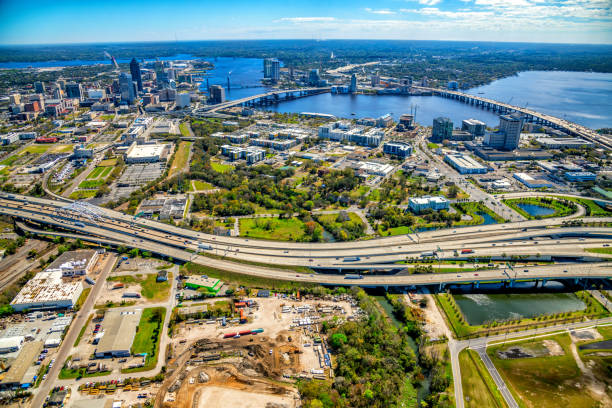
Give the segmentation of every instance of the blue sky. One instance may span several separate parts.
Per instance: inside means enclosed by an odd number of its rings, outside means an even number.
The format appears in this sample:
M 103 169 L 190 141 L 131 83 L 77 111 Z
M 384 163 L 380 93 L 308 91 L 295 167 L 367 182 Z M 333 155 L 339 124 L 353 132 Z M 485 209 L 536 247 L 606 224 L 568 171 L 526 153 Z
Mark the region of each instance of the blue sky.
M 226 39 L 331 39 L 335 38 L 506 41 L 588 43 L 612 43 L 612 0 L 336 0 L 318 1 L 266 0 L 236 1 L 106 0 L 54 0 L 0 0 L 0 44 L 36 44 L 59 43 Z

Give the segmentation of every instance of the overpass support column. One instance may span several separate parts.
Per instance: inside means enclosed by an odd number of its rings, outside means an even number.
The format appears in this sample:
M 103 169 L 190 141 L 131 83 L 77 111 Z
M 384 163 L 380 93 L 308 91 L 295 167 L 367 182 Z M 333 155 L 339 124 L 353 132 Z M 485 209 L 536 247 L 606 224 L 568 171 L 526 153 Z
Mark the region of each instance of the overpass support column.
M 542 287 L 544 287 L 548 280 L 549 279 L 543 279 L 542 282 Z
M 574 281 L 575 285 L 578 285 L 579 283 L 579 278 L 575 278 Z
M 511 279 L 509 282 L 509 287 L 512 288 L 513 288 L 514 284 L 515 281 Z
M 440 283 L 439 286 L 439 291 L 442 291 L 443 290 L 445 285 L 443 284 L 445 283 Z
M 384 285 L 385 292 L 388 292 L 388 285 Z
M 475 282 L 475 286 L 478 290 L 479 287 L 479 283 L 481 282 L 477 281 Z

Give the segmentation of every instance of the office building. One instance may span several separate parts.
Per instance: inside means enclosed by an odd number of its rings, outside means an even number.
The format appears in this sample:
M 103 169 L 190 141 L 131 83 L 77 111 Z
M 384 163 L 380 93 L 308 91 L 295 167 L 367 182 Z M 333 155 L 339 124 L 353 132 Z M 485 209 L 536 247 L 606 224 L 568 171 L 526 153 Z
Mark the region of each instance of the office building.
M 455 128 L 452 132 L 450 140 L 453 141 L 470 141 L 474 139 L 474 137 L 470 132 L 462 130 L 456 129 Z
M 372 87 L 376 87 L 380 85 L 380 76 L 377 74 L 375 74 L 371 76 L 371 85 Z
M 450 202 L 445 197 L 439 196 L 425 196 L 423 197 L 415 197 L 409 199 L 409 208 L 413 213 L 418 214 L 430 209 L 434 211 L 448 210 L 450 206 Z
M 37 93 L 44 94 L 45 92 L 45 86 L 43 82 L 39 81 L 38 81 L 34 83 L 35 92 Z
M 121 73 L 119 76 L 119 84 L 121 96 L 121 101 L 125 101 L 129 104 L 133 104 L 136 97 L 136 94 L 134 89 L 134 85 L 131 74 Z
M 596 179 L 596 174 L 591 172 L 580 171 L 574 172 L 568 171 L 564 173 L 566 179 L 571 182 L 580 182 L 595 181 Z
M 137 85 L 138 92 L 143 92 L 142 77 L 140 66 L 139 62 L 134 58 L 133 58 L 130 63 L 130 71 L 133 81 L 135 81 Z
M 9 101 L 11 105 L 19 105 L 21 102 L 21 95 L 18 93 L 14 93 L 16 94 L 11 94 L 9 98 Z
M 399 124 L 404 126 L 406 128 L 412 128 L 414 123 L 414 116 L 409 114 L 403 114 L 400 116 L 399 123 Z
M 391 141 L 393 142 L 388 142 L 383 145 L 383 152 L 387 154 L 398 156 L 402 158 L 409 157 L 412 153 L 412 147 L 409 143 L 399 142 Z
M 441 142 L 444 140 L 450 140 L 452 136 L 453 126 L 453 122 L 449 118 L 445 117 L 438 117 L 433 120 L 433 124 L 431 142 Z
M 349 90 L 350 93 L 356 93 L 357 91 L 357 80 L 356 75 L 354 72 L 351 77 L 350 85 Z
M 183 93 L 178 93 L 176 96 L 176 107 L 179 108 L 183 108 L 189 106 L 191 102 L 191 96 L 190 94 L 186 92 L 181 92 Z
M 308 81 L 309 85 L 314 86 L 318 86 L 320 81 L 319 69 L 313 69 L 309 72 Z
M 75 82 L 70 82 L 65 85 L 66 93 L 66 97 L 69 98 L 75 98 L 81 100 L 82 100 L 84 95 L 82 85 Z
M 484 122 L 474 119 L 467 119 L 462 121 L 462 130 L 470 133 L 475 137 L 481 137 L 485 135 L 486 128 L 486 124 Z
M 461 174 L 482 174 L 486 173 L 488 169 L 473 158 L 467 155 L 459 154 L 447 154 L 444 160 L 452 166 Z
M 505 142 L 505 133 L 497 131 L 499 132 L 486 132 L 483 142 L 484 145 L 494 149 L 503 149 Z
M 449 90 L 457 90 L 458 88 L 458 82 L 456 81 L 448 81 L 448 82 L 447 86 Z
M 209 103 L 214 104 L 219 104 L 225 102 L 225 94 L 224 89 L 222 86 L 218 85 L 211 85 L 210 90 Z
M 276 83 L 280 80 L 280 60 L 273 58 L 268 58 L 264 60 L 264 78 L 269 79 Z
M 504 142 L 503 149 L 508 150 L 513 150 L 517 148 L 519 144 L 521 131 L 523 124 L 523 119 L 520 115 L 516 114 L 511 114 L 509 115 L 504 115 L 500 116 L 499 130 L 504 133 L 505 137 Z

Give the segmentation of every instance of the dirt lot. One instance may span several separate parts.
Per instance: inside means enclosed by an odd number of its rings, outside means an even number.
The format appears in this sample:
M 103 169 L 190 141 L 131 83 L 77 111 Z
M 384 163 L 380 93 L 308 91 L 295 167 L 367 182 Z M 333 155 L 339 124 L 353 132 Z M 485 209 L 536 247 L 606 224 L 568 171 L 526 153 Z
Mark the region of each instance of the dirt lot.
M 267 404 L 276 404 L 276 406 L 283 406 L 288 408 L 297 406 L 295 400 L 292 398 L 284 396 L 271 395 L 232 389 L 223 387 L 211 386 L 206 386 L 201 390 L 197 407 L 204 408 L 224 408 L 230 406 L 239 406 L 243 408 L 258 408 L 267 406 Z

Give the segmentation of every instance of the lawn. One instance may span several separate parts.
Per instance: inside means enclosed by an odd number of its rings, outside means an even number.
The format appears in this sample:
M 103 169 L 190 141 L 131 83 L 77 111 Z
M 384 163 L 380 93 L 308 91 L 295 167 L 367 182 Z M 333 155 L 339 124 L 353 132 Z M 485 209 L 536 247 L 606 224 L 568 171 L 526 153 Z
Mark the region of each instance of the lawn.
M 85 180 L 81 182 L 78 186 L 79 189 L 96 189 L 106 183 L 104 180 L 97 179 L 95 180 Z
M 13 165 L 13 163 L 19 159 L 19 156 L 17 155 L 12 155 L 0 162 L 0 165 L 9 166 Z
M 182 141 L 184 142 L 180 142 L 179 146 L 174 156 L 174 159 L 172 163 L 171 167 L 169 171 L 168 177 L 171 177 L 183 169 L 187 164 L 192 143 L 193 142 Z
M 221 173 L 225 173 L 230 171 L 234 169 L 234 166 L 228 164 L 224 164 L 214 161 L 210 161 L 211 166 L 214 171 Z
M 145 365 L 142 367 L 122 370 L 123 373 L 127 372 L 148 371 L 156 366 L 159 353 L 159 342 L 161 335 L 163 323 L 166 312 L 165 307 L 157 307 L 155 308 L 146 308 L 143 311 L 131 349 L 131 354 L 146 354 Z
M 472 350 L 467 349 L 460 352 L 459 357 L 463 394 L 464 392 L 465 407 L 470 408 L 499 407 L 506 407 L 504 400 L 477 353 Z
M 22 150 L 20 154 L 30 153 L 31 154 L 41 154 L 49 152 L 56 153 L 64 153 L 69 152 L 73 150 L 73 145 L 57 144 L 37 144 L 35 145 L 31 145 Z
M 380 230 L 379 232 L 381 236 L 386 236 L 403 235 L 412 233 L 412 231 L 411 227 L 405 226 L 402 226 L 398 227 L 394 227 L 384 231 Z
M 431 150 L 436 149 L 440 146 L 437 144 L 432 142 L 428 142 L 427 145 L 427 147 Z
M 557 342 L 563 350 L 563 355 L 530 358 L 510 359 L 502 359 L 497 357 L 497 351 L 508 346 L 498 345 L 490 347 L 487 352 L 517 400 L 521 400 L 523 406 L 531 408 L 582 407 L 589 407 L 598 406 L 597 402 L 591 397 L 589 392 L 585 390 L 584 378 L 574 359 L 570 347 L 571 341 L 568 334 L 561 334 L 556 336 L 546 337 L 547 342 L 551 340 Z M 531 348 L 539 348 L 543 347 L 541 339 L 535 340 L 532 339 L 512 344 L 512 346 L 521 345 Z
M 92 314 L 91 313 L 87 320 L 82 327 L 77 337 L 73 346 L 76 347 L 79 345 L 80 341 L 83 336 L 86 329 L 92 319 L 94 315 Z
M 105 179 L 112 170 L 114 168 L 111 166 L 98 166 L 87 176 L 87 180 L 100 179 Z
M 569 197 L 561 196 L 557 198 L 559 198 L 575 202 L 581 205 L 586 208 L 586 216 L 601 216 L 603 217 L 612 215 L 612 211 L 608 211 L 604 208 L 595 203 L 595 201 L 581 198 Z
M 74 308 L 75 310 L 79 310 L 85 302 L 92 288 L 90 287 L 88 287 L 83 290 L 76 303 Z
M 240 235 L 246 237 L 252 238 L 285 241 L 299 241 L 305 234 L 304 227 L 304 223 L 300 220 L 296 218 L 285 219 L 271 218 L 242 218 L 239 220 L 240 228 Z
M 568 216 L 575 213 L 577 209 L 574 209 L 555 198 L 543 197 L 527 197 L 529 198 L 505 199 L 503 201 L 506 205 L 525 217 L 527 219 L 536 219 Z M 518 204 L 535 205 L 551 209 L 555 211 L 549 215 L 537 216 L 533 216 L 523 209 L 518 206 Z M 572 206 L 575 206 L 575 203 L 568 203 Z

